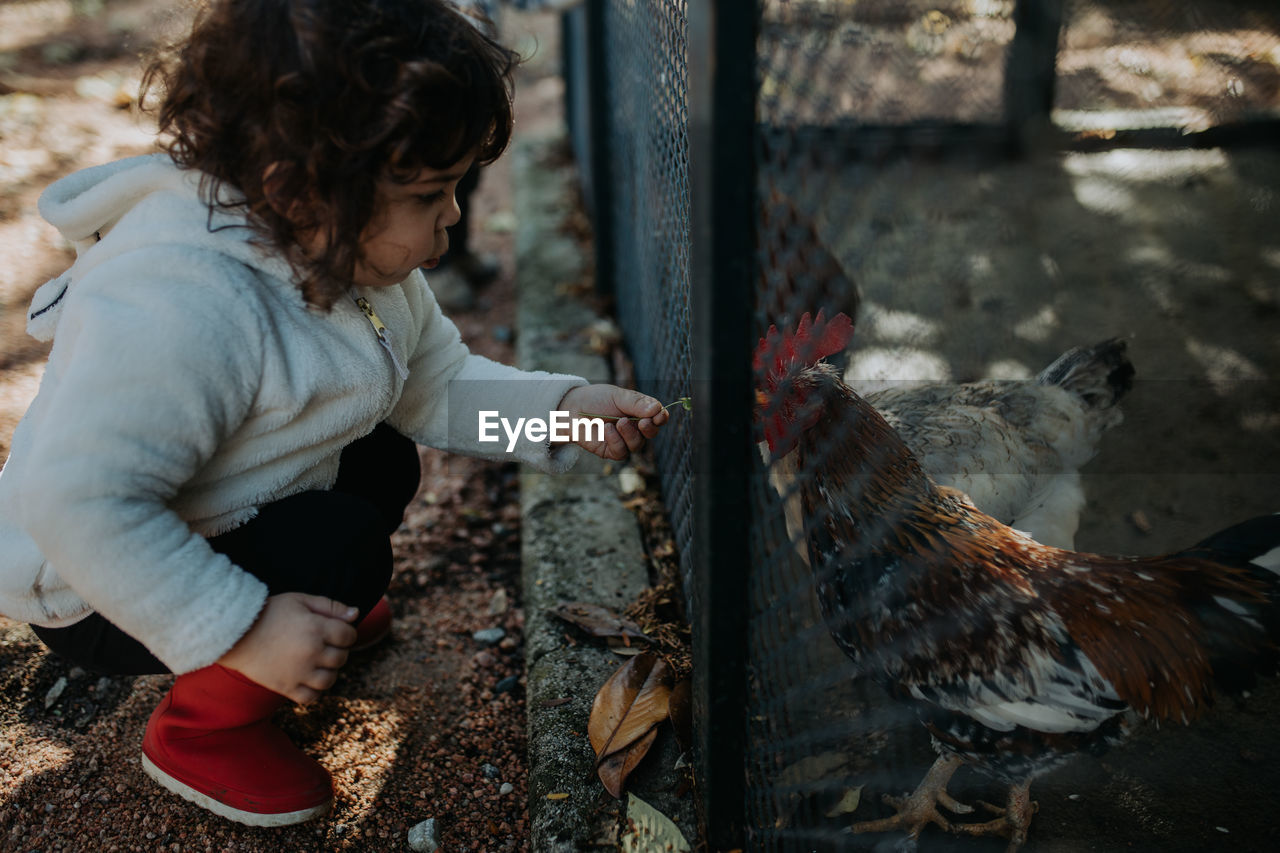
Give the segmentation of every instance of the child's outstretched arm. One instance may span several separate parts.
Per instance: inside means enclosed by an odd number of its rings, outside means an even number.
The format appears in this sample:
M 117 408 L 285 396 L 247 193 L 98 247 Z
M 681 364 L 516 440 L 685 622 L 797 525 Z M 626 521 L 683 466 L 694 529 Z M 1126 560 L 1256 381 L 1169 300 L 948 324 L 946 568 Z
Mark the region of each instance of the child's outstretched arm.
M 669 414 L 657 399 L 639 392 L 607 384 L 596 384 L 576 387 L 567 392 L 559 404 L 559 408 L 570 412 L 572 417 L 602 416 L 606 418 L 603 441 L 591 440 L 591 431 L 586 431 L 587 437 L 577 443 L 586 450 L 605 459 L 623 460 L 632 452 L 642 448 L 646 440 L 654 437 L 669 418 Z
M 334 684 L 339 669 L 347 660 L 349 647 L 355 642 L 356 630 L 351 624 L 358 613 L 357 609 L 325 597 L 300 593 L 284 593 L 268 597 L 260 615 L 248 632 L 217 662 L 300 704 L 311 702 Z

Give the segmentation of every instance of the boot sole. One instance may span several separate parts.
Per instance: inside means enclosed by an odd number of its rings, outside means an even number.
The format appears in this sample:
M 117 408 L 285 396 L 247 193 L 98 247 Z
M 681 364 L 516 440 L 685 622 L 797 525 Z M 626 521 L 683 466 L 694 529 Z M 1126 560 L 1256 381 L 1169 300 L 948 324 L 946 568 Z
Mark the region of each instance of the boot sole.
M 227 819 L 250 826 L 263 827 L 274 827 L 291 825 L 306 822 L 327 812 L 333 803 L 332 798 L 320 805 L 296 811 L 279 813 L 260 813 L 241 810 L 213 798 L 176 779 L 154 763 L 144 752 L 142 756 L 142 766 L 146 774 L 165 789 L 207 810 Z
M 353 653 L 362 652 L 369 650 L 381 644 L 390 637 L 391 631 L 388 626 L 388 629 L 375 637 L 371 638 L 360 644 L 352 646 L 349 651 Z

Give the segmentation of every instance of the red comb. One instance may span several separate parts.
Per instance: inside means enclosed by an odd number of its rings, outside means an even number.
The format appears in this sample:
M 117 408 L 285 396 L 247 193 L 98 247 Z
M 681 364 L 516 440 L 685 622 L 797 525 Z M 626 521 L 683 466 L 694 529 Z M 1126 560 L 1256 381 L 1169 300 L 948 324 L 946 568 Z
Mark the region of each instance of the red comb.
M 845 313 L 839 313 L 827 322 L 821 309 L 814 320 L 808 311 L 802 316 L 794 333 L 780 333 L 775 326 L 771 325 L 766 336 L 759 343 L 753 359 L 753 367 L 757 373 L 762 372 L 767 362 L 771 359 L 766 377 L 775 379 L 784 375 L 792 365 L 801 364 L 807 366 L 844 349 L 853 333 L 853 322 Z

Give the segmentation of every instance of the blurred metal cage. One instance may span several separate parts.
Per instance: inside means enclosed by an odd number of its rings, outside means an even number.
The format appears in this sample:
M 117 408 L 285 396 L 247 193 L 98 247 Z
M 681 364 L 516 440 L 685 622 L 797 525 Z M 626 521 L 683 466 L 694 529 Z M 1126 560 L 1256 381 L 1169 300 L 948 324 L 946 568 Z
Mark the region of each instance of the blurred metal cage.
M 779 496 L 754 445 L 751 351 L 770 325 L 793 325 L 804 312 L 846 312 L 858 321 L 851 348 L 834 360 L 859 392 L 904 382 L 1026 381 L 1068 347 L 1125 336 L 1140 380 L 1123 405 L 1126 423 L 1109 433 L 1083 475 L 1088 502 L 1075 541 L 1080 550 L 1149 555 L 1183 547 L 1235 521 L 1273 511 L 1280 488 L 1280 228 L 1280 6 L 1267 0 L 797 0 L 652 2 L 590 0 L 574 25 L 571 126 L 600 240 L 599 274 L 616 298 L 641 385 L 669 399 L 694 391 L 694 429 L 672 431 L 658 446 L 663 484 L 677 528 L 694 628 L 702 750 L 698 767 L 713 849 L 876 850 L 902 835 L 847 833 L 849 823 L 891 813 L 879 796 L 912 790 L 933 758 L 928 735 L 909 710 L 854 673 L 819 616 L 812 578 L 785 529 Z M 1248 701 L 1193 727 L 1147 728 L 1103 758 L 1088 756 L 1037 781 L 1032 839 L 1063 850 L 1267 848 L 1270 834 L 1265 798 L 1279 783 L 1280 740 L 1273 732 L 1280 691 L 1268 683 Z M 991 840 L 958 838 L 930 828 L 919 841 L 922 849 L 999 850 Z M 1000 796 L 983 777 L 962 770 L 951 789 L 961 800 Z

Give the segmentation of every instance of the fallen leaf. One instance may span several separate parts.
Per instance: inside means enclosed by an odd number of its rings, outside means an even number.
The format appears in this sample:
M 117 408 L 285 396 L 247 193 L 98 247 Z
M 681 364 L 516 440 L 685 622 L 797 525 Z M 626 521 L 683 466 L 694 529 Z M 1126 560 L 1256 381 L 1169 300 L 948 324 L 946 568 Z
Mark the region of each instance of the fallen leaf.
M 597 772 L 606 790 L 616 798 L 620 798 L 626 778 L 648 752 L 658 733 L 657 727 L 653 726 L 640 739 L 633 742 L 626 747 L 607 756 L 599 764 Z
M 863 786 L 859 786 L 855 788 L 846 788 L 839 802 L 825 812 L 825 816 L 829 818 L 834 818 L 846 814 L 853 813 L 858 807 Z
M 509 608 L 509 600 L 505 589 L 500 587 L 491 598 L 488 609 L 488 614 L 492 616 L 500 615 L 506 612 Z
M 776 789 L 782 793 L 775 794 L 775 805 L 778 815 L 775 821 L 775 827 L 780 829 L 789 825 L 800 804 L 800 797 L 793 789 L 802 788 L 811 788 L 816 784 L 830 779 L 849 765 L 852 759 L 847 754 L 836 752 L 824 752 L 817 755 L 807 756 L 789 765 L 780 772 L 777 778 Z
M 824 752 L 817 755 L 804 757 L 788 766 L 778 775 L 778 786 L 791 786 L 809 784 L 829 778 L 838 771 L 848 766 L 850 759 L 847 754 L 836 752 Z
M 634 467 L 623 467 L 619 473 L 619 490 L 621 494 L 626 495 L 634 493 L 642 490 L 645 484 L 643 478 Z
M 676 554 L 676 547 L 674 541 L 670 539 L 667 539 L 654 546 L 652 552 L 655 557 L 660 558 L 671 557 Z
M 621 341 L 621 331 L 613 321 L 606 318 L 597 321 L 588 328 L 587 335 L 586 349 L 593 354 L 604 355 Z
M 53 706 L 61 696 L 67 686 L 68 682 L 66 676 L 61 676 L 57 680 L 49 689 L 46 693 L 44 700 L 44 708 L 47 710 Z
M 654 851 L 668 851 L 672 853 L 690 853 L 691 846 L 674 822 L 661 812 L 633 794 L 629 794 L 627 811 L 628 827 L 620 839 L 620 849 L 626 853 L 650 853 Z
M 669 667 L 661 658 L 651 653 L 643 653 L 628 660 L 604 684 L 595 697 L 588 723 L 588 738 L 597 756 L 597 769 L 602 782 L 613 796 L 620 797 L 625 778 L 645 755 L 656 736 L 656 725 L 668 717 L 671 688 Z
M 606 607 L 586 602 L 565 602 L 561 601 L 550 611 L 556 616 L 576 626 L 592 636 L 602 638 L 614 637 L 649 641 L 649 639 L 635 623 L 620 616 Z
M 1138 531 L 1145 534 L 1150 534 L 1153 528 L 1145 513 L 1141 510 L 1135 510 L 1129 514 L 1129 520 Z
M 589 719 L 588 736 L 599 760 L 620 749 L 644 735 L 652 727 L 668 717 L 671 688 L 669 668 L 663 659 L 653 653 L 643 653 L 628 660 L 602 686 L 594 699 Z

